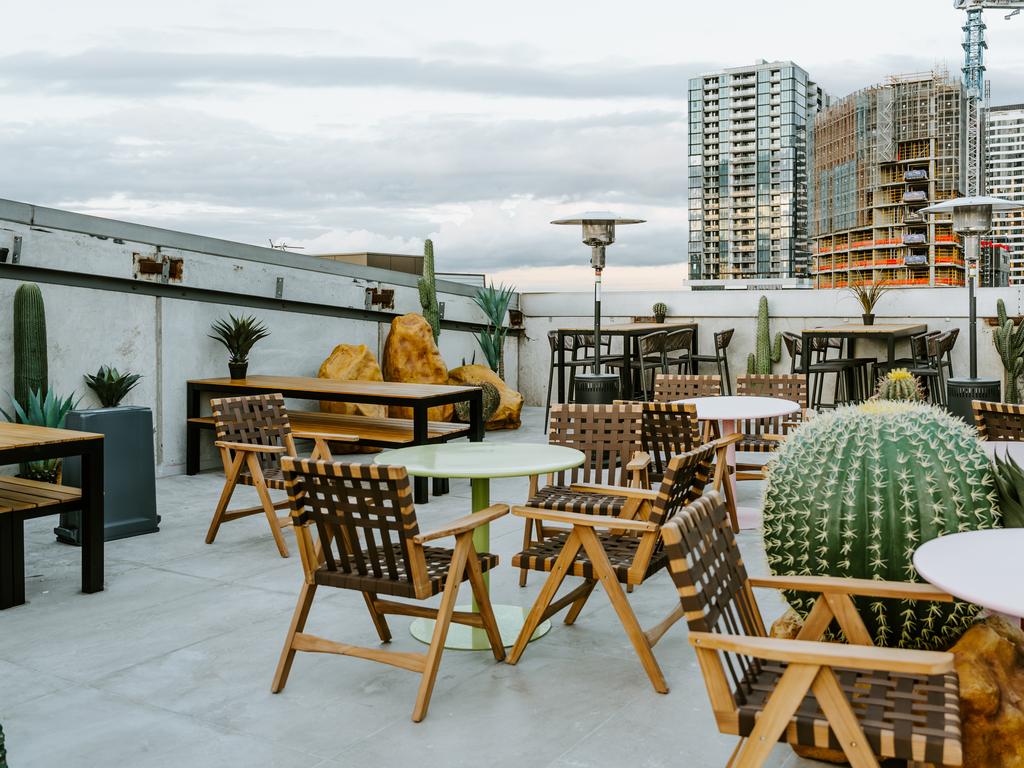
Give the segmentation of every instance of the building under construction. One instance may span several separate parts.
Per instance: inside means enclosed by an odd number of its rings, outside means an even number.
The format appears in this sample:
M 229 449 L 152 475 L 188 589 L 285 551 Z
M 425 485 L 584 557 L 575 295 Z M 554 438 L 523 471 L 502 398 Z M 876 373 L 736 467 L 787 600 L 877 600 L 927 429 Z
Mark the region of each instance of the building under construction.
M 888 82 L 849 95 L 818 115 L 815 122 L 812 228 L 815 246 L 815 287 L 830 288 L 883 280 L 893 285 L 934 286 L 964 285 L 964 256 L 950 219 L 921 214 L 921 209 L 933 203 L 959 196 L 964 176 L 966 93 L 961 83 L 940 71 L 891 78 Z

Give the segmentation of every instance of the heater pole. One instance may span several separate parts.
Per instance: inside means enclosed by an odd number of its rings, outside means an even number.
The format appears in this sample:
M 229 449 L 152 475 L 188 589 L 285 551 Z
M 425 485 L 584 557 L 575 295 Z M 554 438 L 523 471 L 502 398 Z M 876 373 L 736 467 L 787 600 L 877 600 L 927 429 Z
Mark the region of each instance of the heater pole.
M 964 238 L 965 242 L 967 275 L 969 294 L 969 366 L 971 379 L 977 379 L 977 318 L 975 284 L 979 265 L 980 235 L 966 235 Z
M 594 357 L 594 373 L 599 375 L 601 363 L 601 340 L 600 336 L 601 326 L 601 294 L 602 272 L 601 268 L 595 268 L 594 307 L 594 342 L 595 346 Z

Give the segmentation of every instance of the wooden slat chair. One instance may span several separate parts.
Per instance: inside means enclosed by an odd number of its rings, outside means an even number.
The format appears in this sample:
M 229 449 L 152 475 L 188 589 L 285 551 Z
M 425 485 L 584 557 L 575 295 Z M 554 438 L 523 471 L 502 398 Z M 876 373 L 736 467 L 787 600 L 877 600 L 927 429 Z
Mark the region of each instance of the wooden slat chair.
M 646 403 L 642 405 L 641 438 L 641 449 L 650 459 L 643 488 L 658 483 L 663 479 L 672 456 L 694 450 L 707 443 L 715 446 L 715 460 L 712 486 L 715 490 L 724 492 L 731 520 L 738 532 L 739 528 L 732 483 L 728 482 L 729 470 L 727 455 L 729 445 L 739 442 L 743 436 L 739 433 L 710 441 L 699 424 L 696 405 L 684 403 Z
M 853 595 L 912 600 L 951 601 L 952 597 L 926 584 L 820 577 L 748 577 L 720 495 L 712 491 L 666 522 L 662 533 L 669 559 L 669 568 L 681 600 L 676 614 L 685 616 L 719 730 L 742 738 L 728 765 L 746 768 L 762 765 L 777 742 L 842 750 L 853 767 L 879 766 L 879 758 L 894 758 L 935 765 L 962 764 L 958 684 L 953 654 L 871 647 L 871 638 L 851 599 Z M 820 594 L 796 639 L 769 639 L 752 591 L 755 587 L 814 592 Z M 852 645 L 819 641 L 834 620 Z
M 269 490 L 285 490 L 285 482 L 280 463 L 283 456 L 297 456 L 294 437 L 314 440 L 313 458 L 331 458 L 327 440 L 357 441 L 358 437 L 292 430 L 282 394 L 267 394 L 215 399 L 210 400 L 216 431 L 215 445 L 220 451 L 226 477 L 205 541 L 212 545 L 222 523 L 260 513 L 265 513 L 281 557 L 288 557 L 289 553 L 280 529 L 290 524 L 290 516 L 277 517 L 276 511 L 288 507 L 287 499 L 275 503 L 271 498 Z M 254 486 L 261 502 L 258 506 L 233 510 L 227 508 L 238 484 Z
M 384 663 L 422 674 L 412 718 L 417 723 L 426 715 L 450 623 L 454 622 L 484 629 L 496 661 L 502 661 L 505 655 L 483 574 L 497 566 L 498 556 L 474 549 L 473 530 L 508 513 L 508 505 L 494 505 L 425 533 L 419 531 L 409 479 L 405 467 L 290 458 L 285 456 L 282 463 L 305 578 L 272 685 L 273 694 L 284 689 L 296 651 L 341 654 Z M 315 594 L 320 586 L 360 591 L 382 643 L 392 640 L 386 617 L 387 613 L 436 619 L 432 638 L 427 653 L 394 652 L 340 643 L 303 632 Z M 469 580 L 480 613 L 454 611 L 460 583 Z M 438 609 L 378 598 L 379 594 L 421 601 L 442 594 Z M 455 549 L 426 545 L 437 539 L 455 537 Z
M 737 376 L 737 395 L 781 398 L 799 403 L 802 409 L 794 414 L 779 418 L 745 420 L 737 424 L 737 430 L 745 436 L 736 446 L 737 451 L 768 453 L 777 450 L 785 436 L 800 426 L 808 415 L 807 406 L 808 398 L 807 377 L 802 374 L 750 374 Z M 767 477 L 762 464 L 737 463 L 736 480 L 759 480 Z
M 679 510 L 702 493 L 708 481 L 715 448 L 709 444 L 693 451 L 674 456 L 657 491 L 586 485 L 573 486 L 577 490 L 589 493 L 605 504 L 594 511 L 544 509 L 531 506 L 513 508 L 513 514 L 530 519 L 571 525 L 572 529 L 555 534 L 515 555 L 513 565 L 549 573 L 508 659 L 509 664 L 517 664 L 538 624 L 568 607 L 565 624 L 574 624 L 596 584 L 600 581 L 656 691 L 667 694 L 668 687 L 651 649 L 677 618 L 670 617 L 646 633 L 642 630 L 620 585 L 638 585 L 664 568 L 668 562 L 661 539 L 661 527 Z M 612 502 L 618 498 L 628 498 L 641 502 L 640 512 L 633 520 L 615 515 Z M 567 575 L 584 578 L 584 582 L 556 601 L 555 596 Z
M 996 441 L 1024 441 L 1024 405 L 981 401 L 974 400 L 972 404 L 974 419 L 981 439 Z
M 658 374 L 655 379 L 655 385 L 654 400 L 658 402 L 667 402 L 698 397 L 720 396 L 722 391 L 722 380 L 720 376 L 714 375 L 698 375 Z
M 639 404 L 625 402 L 612 405 L 556 404 L 552 406 L 548 444 L 571 447 L 585 454 L 584 464 L 574 469 L 547 476 L 546 486 L 540 487 L 540 476 L 531 476 L 527 505 L 550 509 L 561 509 L 577 511 L 609 511 L 619 515 L 634 509 L 638 505 L 625 497 L 616 497 L 611 500 L 595 501 L 588 495 L 570 490 L 573 483 L 585 483 L 646 488 L 643 477 L 650 459 L 642 454 L 640 441 L 642 408 Z M 526 518 L 523 542 L 523 550 L 545 538 L 546 527 L 541 520 Z M 526 586 L 529 569 L 523 567 L 520 574 L 520 586 Z M 603 508 L 601 504 L 612 505 L 610 510 Z

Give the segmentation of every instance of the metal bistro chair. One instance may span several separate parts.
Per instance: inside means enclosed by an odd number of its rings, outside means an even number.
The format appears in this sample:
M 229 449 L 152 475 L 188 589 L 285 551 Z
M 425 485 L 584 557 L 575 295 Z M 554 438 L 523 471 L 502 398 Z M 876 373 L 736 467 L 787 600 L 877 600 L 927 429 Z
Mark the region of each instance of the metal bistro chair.
M 690 373 L 693 368 L 692 351 L 694 332 L 692 328 L 681 328 L 672 331 L 668 331 L 665 340 L 665 368 L 664 373 L 668 373 L 670 369 L 675 368 L 677 374 Z
M 619 369 L 624 381 L 635 373 L 639 374 L 640 390 L 644 401 L 649 400 L 649 392 L 653 389 L 654 377 L 658 372 L 667 373 L 666 347 L 667 331 L 659 330 L 640 336 L 636 339 L 637 345 L 637 350 L 630 362 L 630 370 L 625 370 L 623 357 L 609 362 L 608 367 L 612 369 Z M 647 382 L 648 373 L 651 373 L 651 386 L 649 390 Z
M 734 329 L 728 329 L 714 333 L 714 342 L 715 350 L 714 354 L 708 355 L 695 354 L 691 355 L 693 375 L 699 373 L 698 367 L 700 363 L 712 363 L 716 364 L 726 395 L 732 395 L 731 380 L 729 369 L 727 351 L 734 334 Z
M 949 332 L 943 332 L 938 334 L 926 336 L 923 340 L 925 351 L 924 357 L 917 360 L 915 365 L 907 369 L 911 374 L 923 382 L 930 402 L 945 407 L 947 403 L 946 390 L 946 364 L 943 358 L 950 353 L 957 336 Z
M 326 435 L 309 431 L 295 431 L 291 427 L 283 396 L 277 393 L 210 400 L 216 433 L 215 445 L 220 451 L 225 474 L 225 483 L 205 539 L 207 544 L 213 544 L 222 523 L 260 513 L 265 513 L 281 557 L 289 557 L 289 552 L 279 528 L 290 525 L 290 517 L 278 518 L 276 511 L 288 507 L 288 501 L 273 502 L 268 490 L 285 490 L 285 482 L 281 467 L 282 456 L 298 456 L 293 438 L 310 439 L 315 443 L 313 458 L 331 458 L 328 441 L 359 441 L 357 436 Z M 260 502 L 259 506 L 233 510 L 227 508 L 238 484 L 255 487 Z
M 412 718 L 417 723 L 426 715 L 450 622 L 483 628 L 496 661 L 506 657 L 483 574 L 497 566 L 498 556 L 474 549 L 473 530 L 507 514 L 509 506 L 498 504 L 453 521 L 432 531 L 421 533 L 418 526 L 409 479 L 405 467 L 285 458 L 282 462 L 305 577 L 272 684 L 272 694 L 284 689 L 297 651 L 345 655 L 388 664 L 420 674 L 421 679 Z M 381 642 L 390 643 L 391 634 L 386 621 L 387 613 L 436 619 L 428 652 L 394 652 L 336 642 L 303 631 L 318 587 L 340 588 L 361 592 Z M 480 611 L 476 613 L 454 610 L 461 583 L 468 580 Z M 419 601 L 441 594 L 438 608 L 380 599 L 379 594 Z M 427 545 L 441 538 L 455 538 L 454 549 Z
M 962 763 L 959 685 L 952 653 L 874 647 L 851 596 L 951 602 L 952 597 L 926 584 L 810 576 L 748 577 L 720 495 L 709 491 L 661 527 L 671 574 L 681 601 L 674 616 L 685 616 L 719 731 L 741 737 L 728 766 L 752 768 L 763 765 L 778 742 L 843 751 L 853 767 L 878 768 L 880 759 L 894 758 L 918 764 L 955 766 Z M 796 639 L 769 638 L 754 596 L 753 588 L 783 589 L 820 594 Z M 820 641 L 834 621 L 850 644 Z
M 1024 442 L 1024 405 L 995 402 L 979 401 L 975 400 L 971 403 L 975 422 L 981 440 L 1017 442 Z
M 581 347 L 578 346 L 579 334 L 564 334 L 563 339 L 563 347 L 566 354 L 563 366 L 569 370 L 569 381 L 567 399 L 570 401 L 574 400 L 575 377 L 578 370 L 593 366 L 593 359 L 580 358 Z M 550 348 L 549 375 L 545 405 L 544 424 L 547 425 L 553 382 L 558 363 L 558 332 L 553 330 L 548 332 L 547 336 Z

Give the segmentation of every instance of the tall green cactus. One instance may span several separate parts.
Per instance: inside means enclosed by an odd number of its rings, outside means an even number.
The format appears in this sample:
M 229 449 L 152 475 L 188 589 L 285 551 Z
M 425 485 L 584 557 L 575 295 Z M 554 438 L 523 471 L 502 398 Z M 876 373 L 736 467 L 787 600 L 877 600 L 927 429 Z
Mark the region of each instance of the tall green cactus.
M 16 290 L 13 303 L 14 379 L 14 398 L 20 404 L 27 407 L 29 394 L 37 390 L 44 399 L 48 386 L 48 366 L 45 310 L 42 293 L 35 283 L 23 283 Z
M 946 533 L 997 527 L 1000 521 L 991 463 L 973 428 L 942 409 L 928 404 L 876 400 L 859 406 L 842 407 L 830 414 L 813 417 L 787 438 L 770 462 L 763 512 L 765 549 L 772 572 L 785 575 L 813 575 L 920 582 L 911 560 L 917 546 Z M 875 644 L 924 649 L 947 649 L 969 625 L 978 608 L 966 604 L 865 598 L 855 600 Z M 800 614 L 807 614 L 815 597 L 805 592 L 786 596 Z
M 758 320 L 757 320 L 755 353 L 748 355 L 747 374 L 772 374 L 772 365 L 781 361 L 781 353 L 782 339 L 781 334 L 776 334 L 772 342 L 770 334 L 768 301 L 766 297 L 762 295 L 759 301 Z
M 0 725 L 0 768 L 7 768 L 6 754 L 5 741 L 2 725 Z
M 1004 368 L 1004 402 L 1013 403 L 1020 403 L 1018 380 L 1024 372 L 1024 322 L 1015 325 L 1013 321 L 1008 317 L 1003 299 L 999 299 L 997 303 L 998 325 L 993 331 L 993 339 Z
M 424 259 L 422 276 L 418 281 L 419 296 L 422 309 L 422 314 L 431 327 L 435 343 L 437 342 L 440 332 L 440 314 L 436 291 L 436 281 L 434 265 L 433 245 L 431 239 L 426 239 L 424 245 Z

